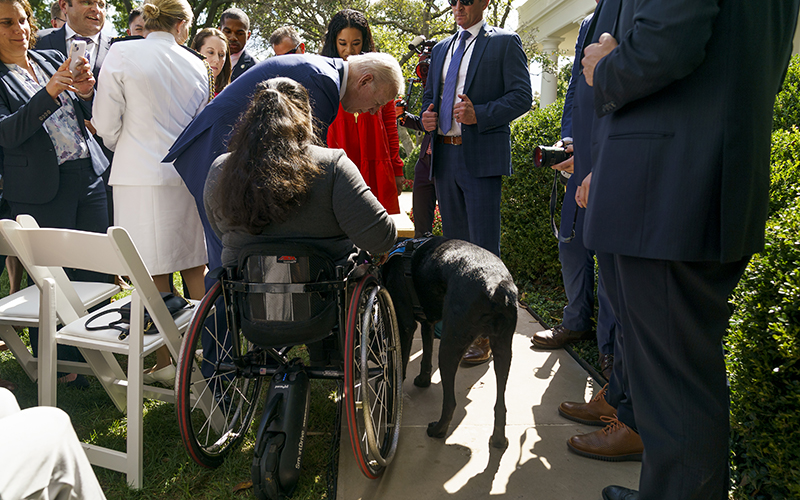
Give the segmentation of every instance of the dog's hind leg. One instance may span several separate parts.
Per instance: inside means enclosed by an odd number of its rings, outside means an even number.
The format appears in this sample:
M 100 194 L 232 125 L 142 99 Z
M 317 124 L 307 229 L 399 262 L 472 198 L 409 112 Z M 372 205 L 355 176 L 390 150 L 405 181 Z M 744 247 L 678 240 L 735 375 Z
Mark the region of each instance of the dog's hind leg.
M 432 367 L 432 358 L 434 334 L 434 325 L 424 320 L 421 324 L 422 348 L 422 356 L 419 375 L 414 380 L 414 385 L 423 388 L 430 386 Z
M 456 405 L 455 392 L 455 376 L 462 356 L 471 343 L 472 338 L 454 334 L 448 327 L 447 322 L 445 322 L 439 347 L 438 366 L 440 372 L 443 396 L 442 414 L 439 420 L 428 425 L 427 433 L 430 437 L 445 438 Z
M 494 409 L 494 424 L 493 433 L 490 440 L 491 447 L 505 449 L 508 445 L 508 441 L 505 435 L 506 417 L 507 411 L 505 401 L 505 392 L 509 375 L 512 352 L 513 329 L 510 333 L 497 335 L 489 335 L 490 343 L 493 353 L 497 389 L 496 402 Z

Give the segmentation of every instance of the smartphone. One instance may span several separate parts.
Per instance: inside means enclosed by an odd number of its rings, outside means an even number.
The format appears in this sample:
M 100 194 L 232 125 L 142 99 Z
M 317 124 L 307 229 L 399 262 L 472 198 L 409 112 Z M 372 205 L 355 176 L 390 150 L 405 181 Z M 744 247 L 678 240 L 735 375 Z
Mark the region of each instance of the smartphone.
M 70 47 L 69 56 L 71 59 L 70 67 L 69 68 L 73 75 L 76 73 L 80 58 L 85 56 L 86 46 L 86 41 L 81 40 L 75 41 L 73 40 Z

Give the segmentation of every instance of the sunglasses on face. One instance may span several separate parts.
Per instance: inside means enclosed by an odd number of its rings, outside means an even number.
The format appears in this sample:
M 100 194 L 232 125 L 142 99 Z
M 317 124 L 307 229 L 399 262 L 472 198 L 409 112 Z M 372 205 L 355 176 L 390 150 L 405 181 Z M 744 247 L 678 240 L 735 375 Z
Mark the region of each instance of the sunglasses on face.
M 286 52 L 284 55 L 295 54 L 296 54 L 297 51 L 302 43 L 303 42 L 299 43 L 292 49 Z
M 474 0 L 460 0 L 462 6 L 469 6 L 473 4 Z M 455 7 L 457 4 L 459 0 L 448 0 L 449 4 L 451 7 Z

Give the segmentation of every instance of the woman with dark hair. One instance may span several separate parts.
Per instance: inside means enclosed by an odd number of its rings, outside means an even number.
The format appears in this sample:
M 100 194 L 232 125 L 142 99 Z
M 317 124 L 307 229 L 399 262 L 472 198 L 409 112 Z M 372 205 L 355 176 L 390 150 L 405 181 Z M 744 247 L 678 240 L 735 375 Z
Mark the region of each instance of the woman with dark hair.
M 403 163 L 399 155 L 399 142 L 394 104 L 393 100 L 381 108 L 380 112 L 374 115 L 367 114 L 355 115 L 347 112 L 340 106 L 336 119 L 328 129 L 327 142 L 329 147 L 344 149 L 348 156 L 358 167 L 364 179 L 380 202 L 390 214 L 400 213 L 398 197 L 401 191 L 403 176 Z M 321 54 L 328 57 L 338 57 L 346 60 L 351 55 L 375 51 L 374 43 L 367 20 L 361 12 L 350 9 L 344 9 L 333 16 L 329 24 Z
M 343 264 L 361 248 L 375 255 L 387 251 L 396 239 L 396 226 L 364 182 L 355 166 L 341 150 L 326 149 L 316 145 L 307 90 L 295 81 L 287 78 L 274 78 L 259 84 L 249 107 L 236 127 L 229 146 L 230 152 L 220 156 L 212 165 L 205 185 L 204 200 L 210 224 L 223 243 L 222 262 L 225 266 L 236 265 L 239 251 L 246 244 L 285 239 L 310 241 L 323 250 L 338 264 Z
M 191 43 L 190 47 L 202 55 L 206 57 L 206 61 L 211 68 L 214 80 L 215 95 L 219 94 L 230 82 L 232 68 L 227 40 L 224 34 L 219 30 L 215 28 L 205 28 L 197 32 Z

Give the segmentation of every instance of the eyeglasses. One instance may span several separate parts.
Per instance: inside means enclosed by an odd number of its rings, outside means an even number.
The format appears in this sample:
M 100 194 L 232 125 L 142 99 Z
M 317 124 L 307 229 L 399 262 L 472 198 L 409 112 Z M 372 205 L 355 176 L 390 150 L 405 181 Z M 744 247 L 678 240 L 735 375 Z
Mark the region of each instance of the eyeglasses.
M 284 55 L 292 54 L 296 54 L 297 51 L 302 43 L 303 42 L 299 42 L 292 50 L 287 51 Z
M 474 0 L 448 0 L 451 7 L 455 7 L 457 5 L 458 1 L 460 1 L 462 6 L 469 6 L 473 4 Z

